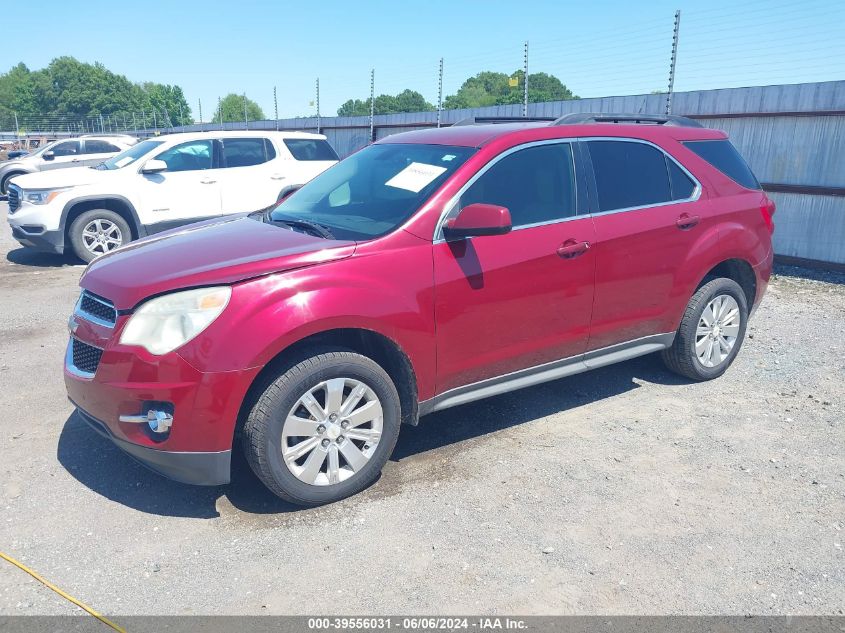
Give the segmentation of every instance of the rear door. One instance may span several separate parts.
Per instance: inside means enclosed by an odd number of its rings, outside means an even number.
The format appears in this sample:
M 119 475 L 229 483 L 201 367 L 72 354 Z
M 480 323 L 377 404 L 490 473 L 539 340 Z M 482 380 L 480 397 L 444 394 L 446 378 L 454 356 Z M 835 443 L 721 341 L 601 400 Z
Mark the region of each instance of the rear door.
M 78 164 L 87 166 L 99 164 L 104 160 L 122 151 L 119 147 L 105 140 L 93 139 L 84 139 L 82 142 L 82 153 Z
M 595 350 L 657 334 L 673 332 L 677 325 L 674 320 L 678 305 L 688 300 L 686 284 L 678 283 L 677 278 L 688 255 L 710 224 L 706 200 L 700 199 L 701 188 L 697 181 L 670 156 L 653 144 L 638 139 L 603 139 L 581 141 L 592 164 L 591 202 L 596 233 L 596 283 L 589 349 Z
M 278 198 L 282 185 L 282 177 L 279 171 L 276 150 L 268 138 L 256 137 L 226 138 L 219 139 L 221 150 L 219 177 L 221 188 L 221 202 L 223 214 L 255 211 L 269 206 Z
M 465 189 L 449 216 L 470 203 L 483 202 L 508 207 L 514 227 L 509 234 L 447 242 L 437 238 L 433 244 L 437 333 L 438 393 L 547 362 L 580 355 L 586 350 L 592 302 L 595 261 L 590 244 L 595 240 L 591 217 L 576 213 L 585 196 L 578 193 L 573 144 L 557 141 L 532 144 L 513 149 L 494 159 Z M 571 246 L 588 244 L 582 251 L 573 254 Z

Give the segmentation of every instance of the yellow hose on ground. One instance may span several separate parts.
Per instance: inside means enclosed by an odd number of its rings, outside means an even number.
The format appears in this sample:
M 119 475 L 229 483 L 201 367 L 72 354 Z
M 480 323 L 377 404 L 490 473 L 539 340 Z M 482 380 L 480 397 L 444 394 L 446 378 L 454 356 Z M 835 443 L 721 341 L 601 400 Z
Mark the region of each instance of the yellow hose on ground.
M 27 573 L 40 582 L 64 598 L 85 611 L 89 614 L 114 630 L 122 633 L 126 633 L 125 629 L 112 622 L 94 610 L 48 581 L 36 572 L 18 561 L 2 552 L 0 552 L 0 557 Z

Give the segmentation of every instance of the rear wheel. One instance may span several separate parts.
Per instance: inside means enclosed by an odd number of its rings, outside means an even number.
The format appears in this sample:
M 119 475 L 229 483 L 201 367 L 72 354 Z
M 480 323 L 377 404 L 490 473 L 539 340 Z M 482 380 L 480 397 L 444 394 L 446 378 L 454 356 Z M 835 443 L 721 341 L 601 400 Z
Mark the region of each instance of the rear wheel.
M 672 347 L 662 353 L 663 360 L 669 369 L 685 377 L 699 381 L 709 380 L 722 375 L 731 364 L 739 351 L 745 336 L 748 314 L 747 300 L 744 291 L 735 281 L 727 278 L 718 278 L 710 281 L 697 290 L 691 299 L 684 314 Z
M 243 440 L 244 452 L 253 471 L 272 492 L 281 498 L 300 505 L 317 505 L 333 502 L 359 492 L 375 480 L 392 452 L 398 436 L 401 416 L 399 396 L 393 383 L 385 371 L 371 359 L 351 351 L 339 350 L 315 354 L 284 371 L 268 385 L 252 408 L 244 425 Z
M 72 222 L 68 233 L 69 241 L 76 256 L 85 261 L 89 262 L 131 241 L 131 233 L 129 225 L 121 216 L 114 212 L 106 209 L 93 209 L 83 213 Z

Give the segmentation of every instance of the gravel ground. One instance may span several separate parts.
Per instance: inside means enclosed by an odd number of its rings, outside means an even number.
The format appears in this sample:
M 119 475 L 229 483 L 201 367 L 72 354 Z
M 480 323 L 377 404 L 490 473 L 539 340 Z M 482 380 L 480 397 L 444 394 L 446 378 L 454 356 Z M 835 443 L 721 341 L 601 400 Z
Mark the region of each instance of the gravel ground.
M 465 614 L 669 614 L 842 614 L 845 603 L 845 384 L 845 275 L 785 269 L 774 280 L 735 365 L 721 380 L 691 385 L 664 371 L 657 357 L 644 358 L 428 416 L 415 428 L 403 428 L 395 455 L 376 484 L 353 499 L 318 509 L 299 510 L 274 499 L 240 463 L 231 486 L 200 488 L 172 483 L 138 466 L 75 418 L 65 396 L 61 371 L 67 324 L 82 267 L 21 249 L 11 240 L 3 204 L 0 208 L 0 540 L 0 548 L 99 611 L 112 614 Z M 58 614 L 78 612 L 75 607 L 0 559 L 0 614 Z

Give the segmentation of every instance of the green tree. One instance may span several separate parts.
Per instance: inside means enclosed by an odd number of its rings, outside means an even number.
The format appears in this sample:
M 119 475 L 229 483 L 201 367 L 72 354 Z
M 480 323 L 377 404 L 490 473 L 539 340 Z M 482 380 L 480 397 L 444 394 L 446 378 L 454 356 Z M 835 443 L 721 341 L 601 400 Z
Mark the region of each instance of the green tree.
M 444 104 L 445 109 L 471 108 L 498 105 L 523 103 L 524 73 L 521 69 L 509 75 L 500 72 L 484 71 L 466 80 L 455 94 L 445 97 Z M 529 89 L 528 98 L 529 102 L 541 102 L 565 100 L 579 98 L 555 76 L 542 72 L 529 74 Z
M 144 94 L 147 109 L 153 109 L 167 116 L 172 125 L 186 125 L 193 122 L 190 108 L 180 87 L 176 85 L 170 85 L 147 82 L 140 86 Z
M 390 114 L 406 112 L 431 111 L 435 108 L 418 92 L 407 89 L 395 95 L 382 94 L 375 97 L 373 105 L 374 114 Z M 337 112 L 339 116 L 368 116 L 370 112 L 370 99 L 363 100 L 357 99 L 350 99 L 341 105 Z
M 246 112 L 250 121 L 263 120 L 266 118 L 262 110 L 258 104 L 243 95 L 238 95 L 234 93 L 230 93 L 224 97 L 214 115 L 214 121 L 220 121 L 222 112 L 222 122 L 244 122 L 245 104 L 246 102 Z

